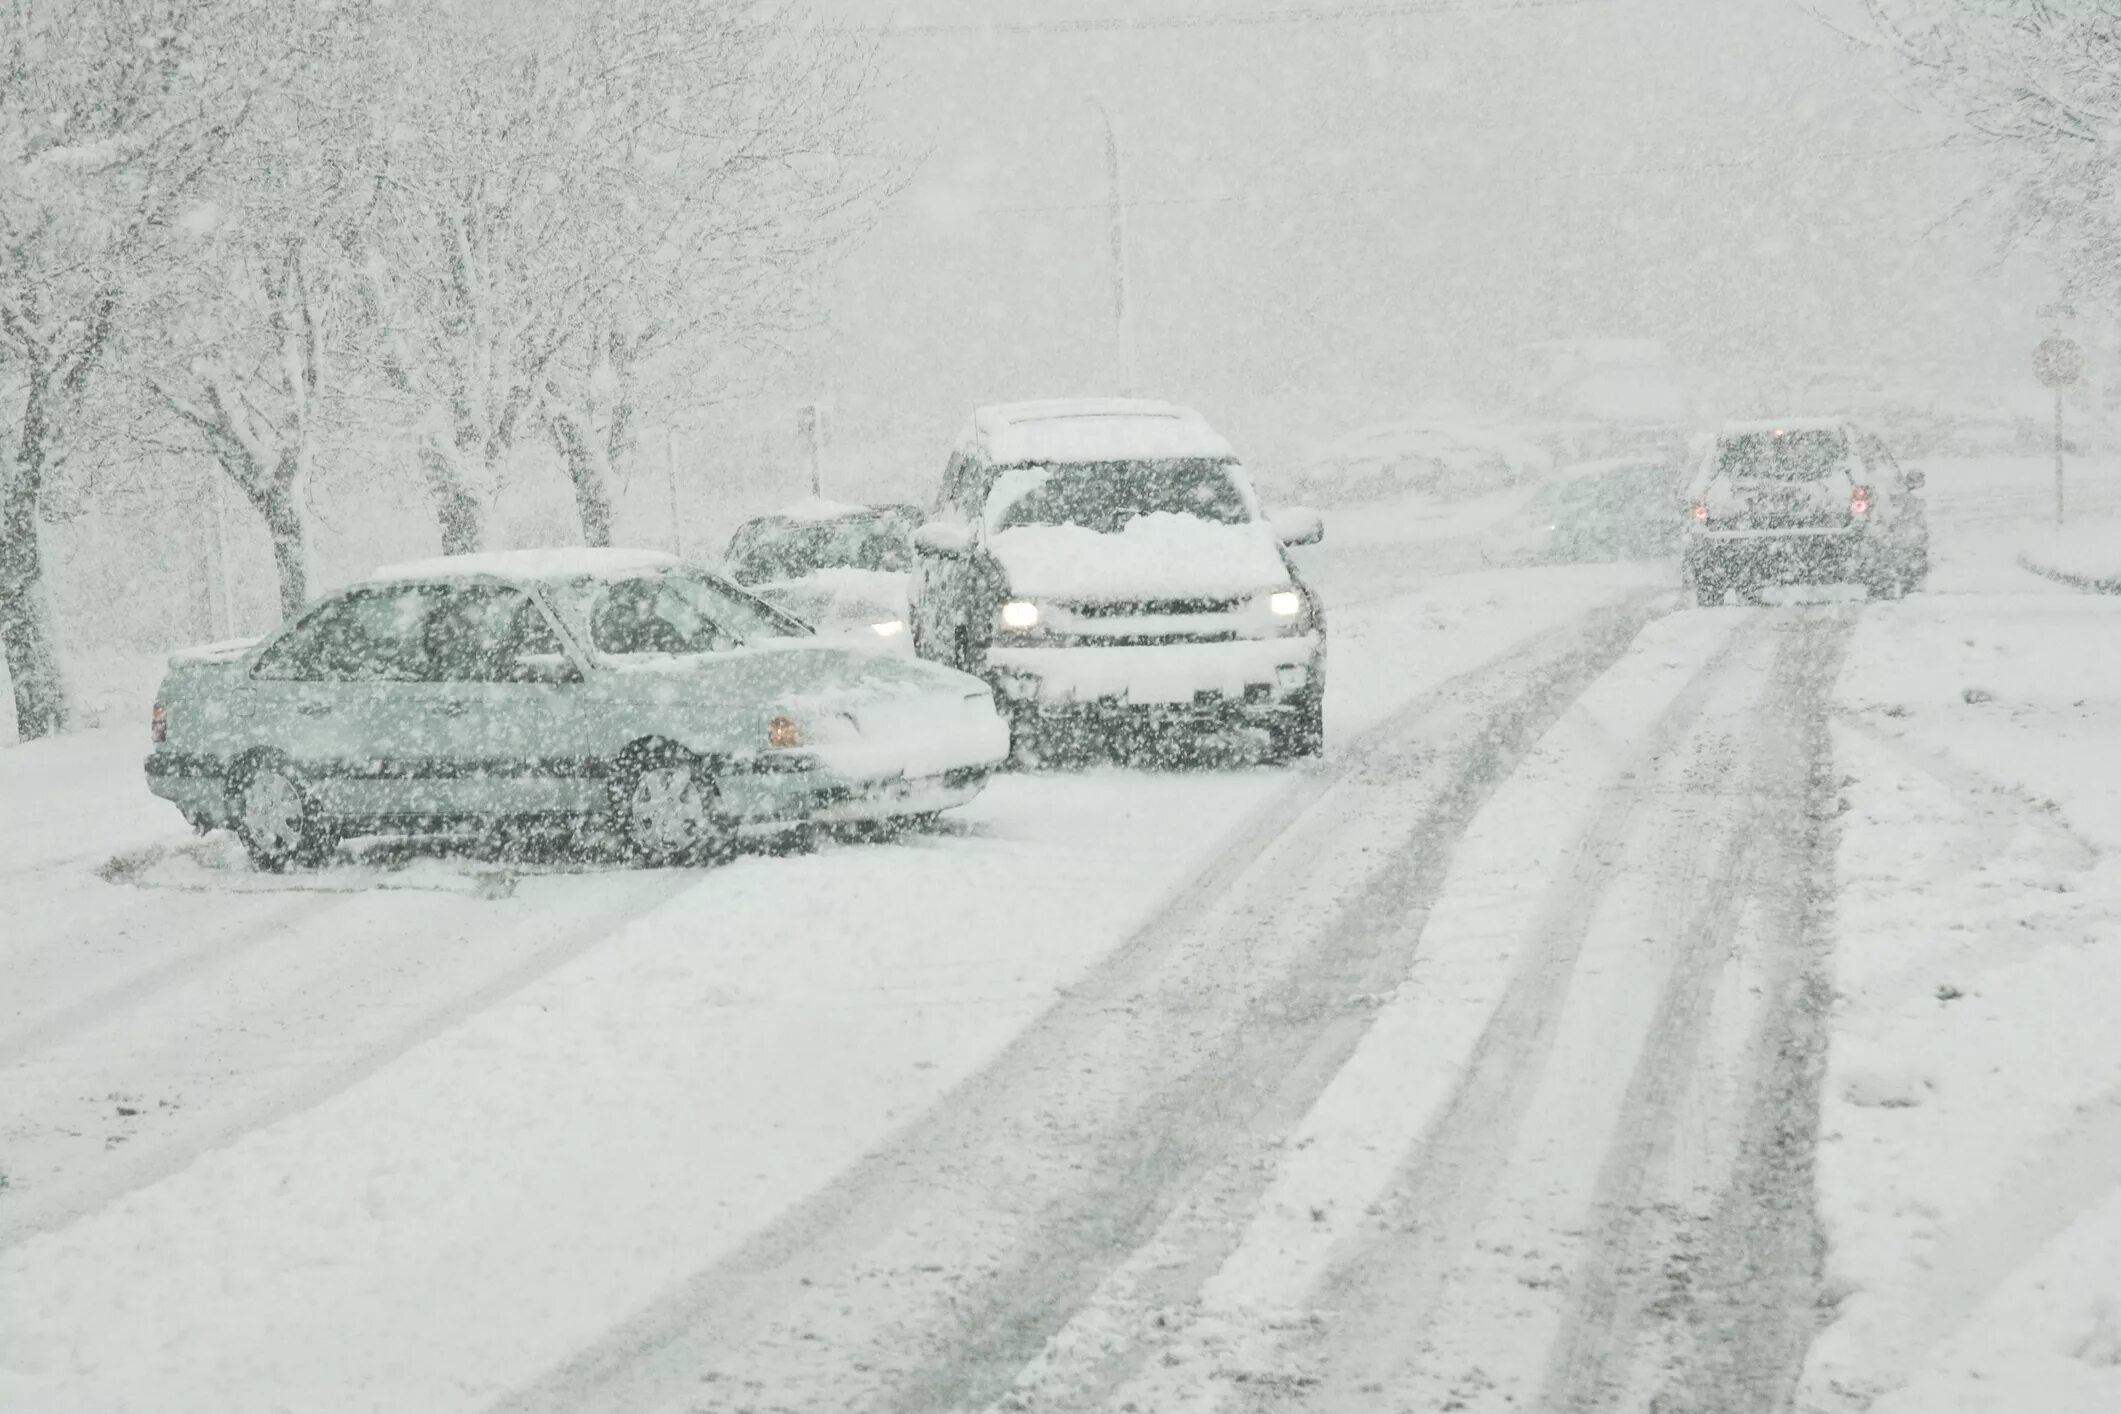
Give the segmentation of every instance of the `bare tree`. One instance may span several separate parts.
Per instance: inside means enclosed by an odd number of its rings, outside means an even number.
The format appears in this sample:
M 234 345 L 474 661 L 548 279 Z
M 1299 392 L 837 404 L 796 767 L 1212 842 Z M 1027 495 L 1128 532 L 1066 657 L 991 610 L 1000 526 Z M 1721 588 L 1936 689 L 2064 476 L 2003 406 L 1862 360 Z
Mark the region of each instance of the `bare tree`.
M 41 522 L 45 497 L 67 461 L 82 395 L 107 359 L 171 233 L 171 215 L 190 199 L 247 113 L 247 87 L 219 38 L 236 4 L 213 0 L 12 0 L 0 14 L 0 367 L 6 431 L 0 442 L 0 640 L 13 688 L 19 734 L 28 739 L 64 729 L 68 706 L 42 551 Z
M 1843 16 L 1816 0 L 1812 9 L 1860 41 L 1882 46 L 1899 58 L 1924 99 L 1957 121 L 1971 140 L 1988 146 L 1997 160 L 1996 215 L 2012 242 L 2036 242 L 2046 248 L 2071 290 L 2111 305 L 2121 301 L 2121 219 L 2115 208 L 2121 193 L 2121 0 L 2020 0 L 2002 4 L 1967 0 L 1845 0 Z
M 307 491 L 326 431 L 342 422 L 360 324 L 350 293 L 366 210 L 358 159 L 369 129 L 368 102 L 358 83 L 372 71 L 363 54 L 379 32 L 371 6 L 351 4 L 315 10 L 275 9 L 262 70 L 269 84 L 206 192 L 184 252 L 183 271 L 161 289 L 153 348 L 140 377 L 154 399 L 209 453 L 265 524 L 273 552 L 283 615 L 293 613 L 313 593 L 314 555 Z
M 903 174 L 893 156 L 869 149 L 870 102 L 877 83 L 873 40 L 810 22 L 801 13 L 717 0 L 632 0 L 585 10 L 566 50 L 572 102 L 600 116 L 585 158 L 583 189 L 571 247 L 580 266 L 577 329 L 545 366 L 541 418 L 570 476 L 586 543 L 609 543 L 612 481 L 631 458 L 640 420 L 708 401 L 728 380 L 777 357 L 784 341 L 815 317 L 815 276 L 840 243 L 859 231 Z

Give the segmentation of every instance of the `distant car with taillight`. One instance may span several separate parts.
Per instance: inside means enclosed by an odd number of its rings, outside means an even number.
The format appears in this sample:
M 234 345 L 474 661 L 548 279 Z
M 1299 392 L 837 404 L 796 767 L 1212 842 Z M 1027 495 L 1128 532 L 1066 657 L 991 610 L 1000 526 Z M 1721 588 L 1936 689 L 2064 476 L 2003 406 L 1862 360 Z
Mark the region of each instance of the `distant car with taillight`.
M 1871 598 L 1893 598 L 1922 587 L 1930 565 L 1926 516 L 1920 494 L 1925 478 L 1920 468 L 1902 468 L 1878 436 L 1841 417 L 1727 423 L 1716 437 L 1688 489 L 1683 572 L 1702 606 L 1721 603 L 1733 591 L 1751 603 L 1770 585 L 1846 582 L 1862 585 Z
M 658 552 L 579 549 L 460 556 L 381 569 L 366 581 L 321 598 L 268 638 L 175 655 L 155 700 L 148 785 L 200 827 L 232 826 L 260 868 L 318 858 L 343 836 L 491 825 L 530 816 L 596 822 L 634 857 L 653 864 L 716 857 L 747 829 L 928 815 L 969 801 L 1008 752 L 1008 732 L 983 681 L 938 665 L 856 651 L 825 639 L 722 577 L 693 570 Z

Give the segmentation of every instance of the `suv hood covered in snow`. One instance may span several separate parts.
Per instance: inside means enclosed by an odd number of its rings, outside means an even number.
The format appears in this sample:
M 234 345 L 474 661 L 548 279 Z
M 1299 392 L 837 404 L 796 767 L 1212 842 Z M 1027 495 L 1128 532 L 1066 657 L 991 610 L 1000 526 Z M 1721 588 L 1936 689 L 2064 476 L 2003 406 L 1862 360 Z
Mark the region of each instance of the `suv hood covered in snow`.
M 1010 593 L 1021 597 L 1080 601 L 1194 597 L 1235 597 L 1286 583 L 1290 577 L 1271 531 L 1262 523 L 1218 524 L 1189 515 L 1161 513 L 1136 517 L 1114 534 L 1076 526 L 1021 525 L 992 534 L 987 546 L 1005 573 Z

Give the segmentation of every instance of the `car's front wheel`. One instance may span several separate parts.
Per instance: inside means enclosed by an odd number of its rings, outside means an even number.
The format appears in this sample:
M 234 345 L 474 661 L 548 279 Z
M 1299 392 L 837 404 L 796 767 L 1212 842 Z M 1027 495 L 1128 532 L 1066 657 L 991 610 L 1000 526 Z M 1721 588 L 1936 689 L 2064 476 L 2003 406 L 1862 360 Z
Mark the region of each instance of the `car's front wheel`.
M 735 831 L 722 812 L 720 792 L 706 766 L 695 754 L 668 744 L 646 744 L 626 754 L 612 778 L 611 801 L 613 831 L 628 854 L 641 863 L 657 866 L 712 860 L 732 853 Z
M 261 757 L 239 763 L 228 784 L 236 832 L 256 868 L 279 873 L 295 863 L 319 863 L 335 843 L 308 790 L 285 763 Z
M 1284 716 L 1270 724 L 1267 757 L 1268 762 L 1279 764 L 1322 756 L 1324 742 L 1322 694 L 1314 694 L 1301 700 Z

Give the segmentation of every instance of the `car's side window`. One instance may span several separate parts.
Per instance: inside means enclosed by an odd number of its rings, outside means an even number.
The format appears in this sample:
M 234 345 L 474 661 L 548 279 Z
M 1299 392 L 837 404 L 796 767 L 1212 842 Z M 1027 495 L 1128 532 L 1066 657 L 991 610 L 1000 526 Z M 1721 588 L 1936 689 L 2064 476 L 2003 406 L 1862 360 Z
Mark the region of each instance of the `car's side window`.
M 562 655 L 563 647 L 535 603 L 519 590 L 493 586 L 472 586 L 448 591 L 425 620 L 424 633 L 428 677 L 436 681 L 481 682 L 515 681 L 523 678 L 522 659 Z
M 426 653 L 422 630 L 435 593 L 420 586 L 356 591 L 320 606 L 261 659 L 257 671 L 260 677 L 312 681 L 416 681 L 427 675 Z

